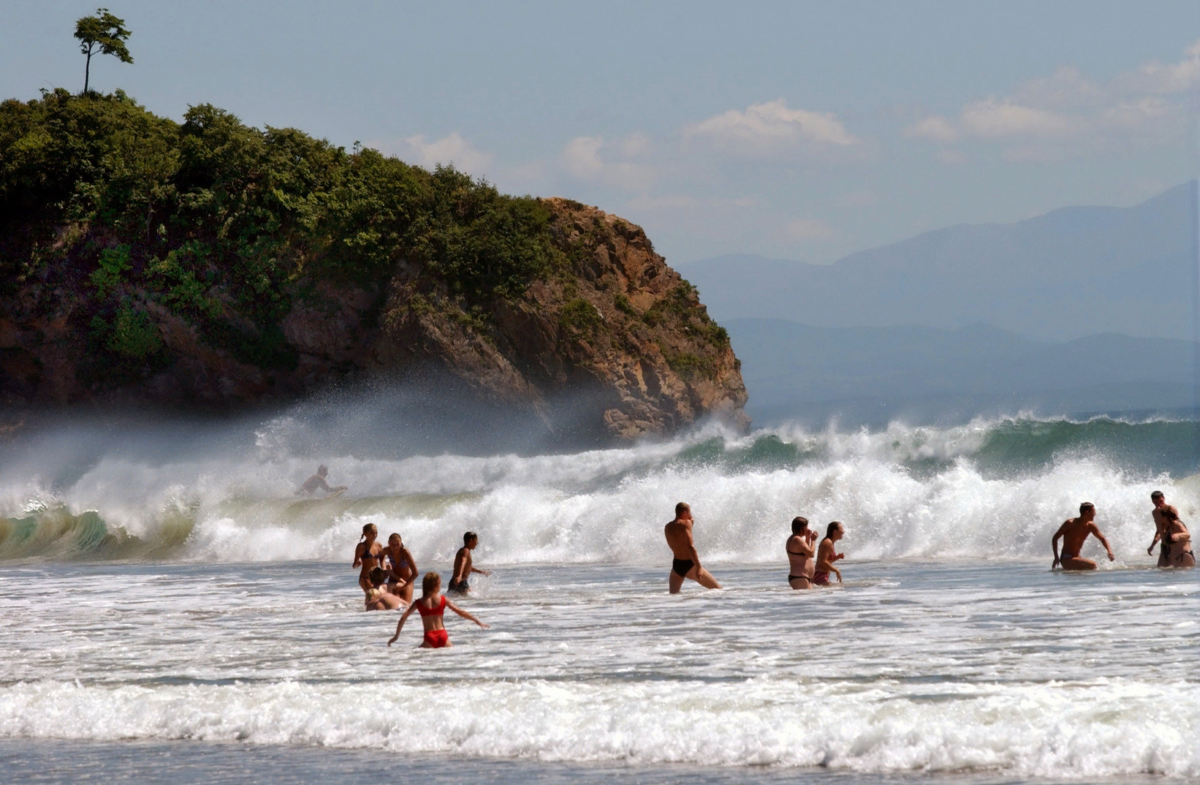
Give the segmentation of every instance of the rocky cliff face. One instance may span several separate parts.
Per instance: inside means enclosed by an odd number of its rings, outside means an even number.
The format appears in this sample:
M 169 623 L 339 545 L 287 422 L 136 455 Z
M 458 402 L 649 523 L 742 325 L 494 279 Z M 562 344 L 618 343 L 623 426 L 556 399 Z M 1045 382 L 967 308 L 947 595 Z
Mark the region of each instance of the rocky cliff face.
M 553 429 L 556 410 L 574 401 L 575 416 L 593 434 L 618 439 L 671 432 L 712 414 L 745 426 L 746 391 L 727 334 L 709 318 L 694 289 L 663 261 L 640 228 L 597 209 L 566 200 L 543 200 L 550 213 L 552 238 L 568 262 L 533 281 L 523 293 L 464 309 L 463 301 L 420 264 L 401 261 L 389 279 L 355 284 L 300 280 L 290 310 L 277 324 L 277 353 L 289 362 L 258 362 L 227 349 L 145 291 L 129 290 L 124 295 L 140 304 L 137 324 L 110 324 L 110 335 L 154 344 L 155 365 L 124 367 L 116 374 L 91 362 L 87 279 L 59 275 L 30 279 L 0 301 L 0 391 L 9 409 L 74 404 L 152 404 L 163 407 L 229 410 L 267 403 L 282 403 L 333 385 L 369 380 L 395 381 L 438 378 L 490 405 L 536 413 Z M 262 325 L 247 323 L 243 329 L 261 340 Z M 224 317 L 237 325 L 232 308 Z

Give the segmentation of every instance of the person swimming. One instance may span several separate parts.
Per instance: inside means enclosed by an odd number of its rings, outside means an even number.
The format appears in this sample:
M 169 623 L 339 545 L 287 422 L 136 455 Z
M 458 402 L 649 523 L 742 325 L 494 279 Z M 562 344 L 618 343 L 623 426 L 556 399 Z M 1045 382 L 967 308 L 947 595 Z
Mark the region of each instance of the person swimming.
M 1081 548 L 1089 535 L 1096 537 L 1106 549 L 1109 561 L 1114 561 L 1115 557 L 1109 544 L 1094 522 L 1096 511 L 1095 506 L 1089 502 L 1084 502 L 1079 509 L 1080 513 L 1079 517 L 1066 520 L 1052 537 L 1052 548 L 1054 555 L 1052 570 L 1060 565 L 1064 571 L 1076 571 L 1097 570 L 1097 562 L 1080 557 Z M 1060 556 L 1058 548 L 1058 540 L 1063 538 L 1063 549 Z
M 347 490 L 347 486 L 339 486 L 333 487 L 329 486 L 326 480 L 328 470 L 325 465 L 320 465 L 317 470 L 316 474 L 307 479 L 295 493 L 295 495 L 313 495 L 317 490 L 322 490 L 327 493 L 338 493 Z
M 820 543 L 817 553 L 815 571 L 811 582 L 815 585 L 825 586 L 829 584 L 829 576 L 832 571 L 837 577 L 838 583 L 842 583 L 842 575 L 833 563 L 846 557 L 835 552 L 835 543 L 844 536 L 844 528 L 840 522 L 835 521 L 828 524 L 826 537 Z
M 1162 551 L 1167 554 L 1168 565 L 1177 568 L 1190 568 L 1195 566 L 1196 561 L 1192 550 L 1189 531 L 1172 506 L 1162 509 L 1162 516 L 1164 520 L 1164 527 L 1162 537 Z
M 689 505 L 680 501 L 675 508 L 675 518 L 664 526 L 665 539 L 673 555 L 672 567 L 669 576 L 669 594 L 678 594 L 685 579 L 690 579 L 709 589 L 721 589 L 720 585 L 712 575 L 700 565 L 699 557 L 694 543 L 693 530 L 694 522 Z
M 369 592 L 372 587 L 369 580 L 370 571 L 379 565 L 383 555 L 384 549 L 377 541 L 378 531 L 376 525 L 368 523 L 363 526 L 361 539 L 356 548 L 352 567 L 361 567 L 359 579 L 360 588 L 365 592 Z
M 792 535 L 784 543 L 790 566 L 788 578 L 789 585 L 794 589 L 811 589 L 814 573 L 814 557 L 815 553 L 813 545 L 818 533 L 808 528 L 808 520 L 798 516 L 791 522 Z
M 367 591 L 365 599 L 365 610 L 370 611 L 393 610 L 408 604 L 385 583 L 387 574 L 381 567 L 376 567 L 370 571 L 368 578 L 372 588 Z
M 406 604 L 412 602 L 413 592 L 413 585 L 419 573 L 415 560 L 409 550 L 404 546 L 400 534 L 392 533 L 389 537 L 387 546 L 382 553 L 386 560 L 388 574 L 387 582 L 392 592 L 396 593 L 404 599 Z
M 482 628 L 488 629 L 489 625 L 482 622 L 470 613 L 459 608 L 449 601 L 445 595 L 439 594 L 441 576 L 436 572 L 427 572 L 423 579 L 423 596 L 408 607 L 398 622 L 395 634 L 386 642 L 389 647 L 397 640 L 408 617 L 416 610 L 421 614 L 424 631 L 423 641 L 420 648 L 438 648 L 451 647 L 447 631 L 444 626 L 444 612 L 447 608 L 464 618 L 473 621 Z

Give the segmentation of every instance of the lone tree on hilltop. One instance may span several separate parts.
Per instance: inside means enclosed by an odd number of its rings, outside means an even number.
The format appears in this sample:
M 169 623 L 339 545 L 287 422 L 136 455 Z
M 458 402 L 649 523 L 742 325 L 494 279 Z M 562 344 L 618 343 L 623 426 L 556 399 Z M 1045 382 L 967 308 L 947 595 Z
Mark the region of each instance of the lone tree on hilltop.
M 81 51 L 86 57 L 84 95 L 88 92 L 90 69 L 90 59 L 94 53 L 113 55 L 124 63 L 133 63 L 133 59 L 124 43 L 132 33 L 124 27 L 124 21 L 110 13 L 107 8 L 98 8 L 95 15 L 81 18 L 77 21 L 74 37 L 80 41 Z

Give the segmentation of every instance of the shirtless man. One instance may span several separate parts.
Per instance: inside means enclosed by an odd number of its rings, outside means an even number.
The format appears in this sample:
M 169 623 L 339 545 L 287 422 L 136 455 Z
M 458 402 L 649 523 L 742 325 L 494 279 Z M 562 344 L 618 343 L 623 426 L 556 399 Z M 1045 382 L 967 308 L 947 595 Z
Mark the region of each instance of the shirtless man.
M 320 465 L 316 473 L 305 481 L 300 488 L 296 491 L 295 495 L 312 495 L 318 490 L 322 490 L 327 493 L 335 493 L 347 490 L 347 486 L 341 486 L 333 487 L 329 486 L 326 480 L 328 470 L 325 465 Z
M 1062 569 L 1066 571 L 1095 570 L 1097 566 L 1096 562 L 1080 557 L 1081 548 L 1089 535 L 1094 535 L 1104 546 L 1110 561 L 1115 560 L 1112 550 L 1105 538 L 1094 523 L 1095 507 L 1091 502 L 1081 504 L 1079 517 L 1066 520 L 1052 538 L 1052 547 L 1054 554 L 1053 568 L 1061 565 Z M 1063 549 L 1060 557 L 1058 548 L 1058 540 L 1063 538 Z
M 664 529 L 666 541 L 674 556 L 671 573 L 669 575 L 669 594 L 678 594 L 686 577 L 709 589 L 721 589 L 720 585 L 710 573 L 702 567 L 694 544 L 693 531 L 694 522 L 689 506 L 681 501 L 675 507 L 675 519 L 667 524 Z
M 1163 513 L 1168 510 L 1178 515 L 1178 511 L 1173 506 L 1166 504 L 1163 491 L 1157 490 L 1150 495 L 1154 507 L 1152 514 L 1156 529 L 1154 537 L 1147 553 L 1152 555 L 1155 544 L 1162 542 L 1157 566 L 1161 568 L 1171 566 L 1171 550 L 1169 542 L 1162 537 L 1167 524 Z
M 813 545 L 817 535 L 815 531 L 808 529 L 808 520 L 802 517 L 795 517 L 792 522 L 792 534 L 785 543 L 785 549 L 787 553 L 790 567 L 788 578 L 789 585 L 794 589 L 808 589 L 812 586 L 811 582 L 815 571 L 814 562 L 815 551 Z
M 818 547 L 815 570 L 812 581 L 813 585 L 828 585 L 830 572 L 837 576 L 838 583 L 842 582 L 841 574 L 834 564 L 838 560 L 846 558 L 844 554 L 835 553 L 835 543 L 843 537 L 845 530 L 840 522 L 834 521 L 827 526 L 827 534 Z
M 464 547 L 460 548 L 456 555 L 452 577 L 447 588 L 448 592 L 452 592 L 465 595 L 470 591 L 469 576 L 474 573 L 490 576 L 491 572 L 473 567 L 472 552 L 478 544 L 478 536 L 473 532 L 465 532 L 464 537 Z

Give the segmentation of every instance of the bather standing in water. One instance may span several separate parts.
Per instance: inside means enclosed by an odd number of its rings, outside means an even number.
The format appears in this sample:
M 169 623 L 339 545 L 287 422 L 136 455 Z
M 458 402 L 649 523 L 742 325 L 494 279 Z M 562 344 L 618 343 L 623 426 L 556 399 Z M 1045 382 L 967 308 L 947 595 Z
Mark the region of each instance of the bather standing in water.
M 1173 507 L 1163 509 L 1162 516 L 1165 522 L 1162 538 L 1162 552 L 1168 554 L 1168 565 L 1177 568 L 1190 568 L 1195 566 L 1195 559 L 1191 545 L 1190 534 L 1186 526 L 1182 521 Z
M 378 531 L 376 525 L 368 523 L 363 526 L 361 538 L 355 549 L 353 567 L 360 567 L 359 585 L 366 594 L 372 589 L 369 579 L 370 572 L 377 567 L 382 560 L 384 553 L 382 545 L 377 542 Z
M 694 522 L 689 506 L 681 501 L 675 507 L 675 519 L 667 524 L 664 529 L 665 538 L 674 558 L 669 578 L 669 594 L 678 594 L 685 578 L 690 579 L 709 589 L 721 589 L 720 585 L 710 573 L 701 566 L 698 554 L 694 544 L 693 531 Z
M 1152 555 L 1155 544 L 1162 542 L 1157 566 L 1162 567 L 1171 566 L 1170 559 L 1170 548 L 1163 536 L 1166 525 L 1165 512 L 1170 511 L 1178 518 L 1178 512 L 1175 507 L 1167 504 L 1163 492 L 1156 489 L 1150 496 L 1154 507 L 1152 514 L 1155 525 L 1155 534 L 1147 553 Z
M 792 535 L 785 541 L 785 550 L 788 556 L 790 568 L 788 579 L 789 585 L 795 590 L 812 588 L 812 580 L 815 570 L 814 562 L 815 552 L 813 544 L 818 534 L 809 528 L 807 519 L 799 516 L 792 520 Z
M 1081 503 L 1079 517 L 1066 520 L 1052 538 L 1052 547 L 1054 554 L 1053 568 L 1061 565 L 1064 571 L 1084 571 L 1097 569 L 1097 562 L 1079 557 L 1082 547 L 1089 535 L 1093 535 L 1104 545 L 1110 562 L 1115 560 L 1111 547 L 1094 522 L 1096 511 L 1092 502 Z M 1060 557 L 1057 541 L 1063 538 L 1063 549 Z
M 842 583 L 842 577 L 840 572 L 833 563 L 846 557 L 835 552 L 835 543 L 843 537 L 845 530 L 840 522 L 834 521 L 827 526 L 827 534 L 818 547 L 815 570 L 812 581 L 814 585 L 824 586 L 829 584 L 829 576 L 831 572 L 837 576 L 838 583 Z
M 294 495 L 301 495 L 312 496 L 317 490 L 322 490 L 328 494 L 341 492 L 347 490 L 347 486 L 340 486 L 332 487 L 328 485 L 326 478 L 328 474 L 328 468 L 324 465 L 320 465 L 317 470 L 317 473 L 306 480 Z

